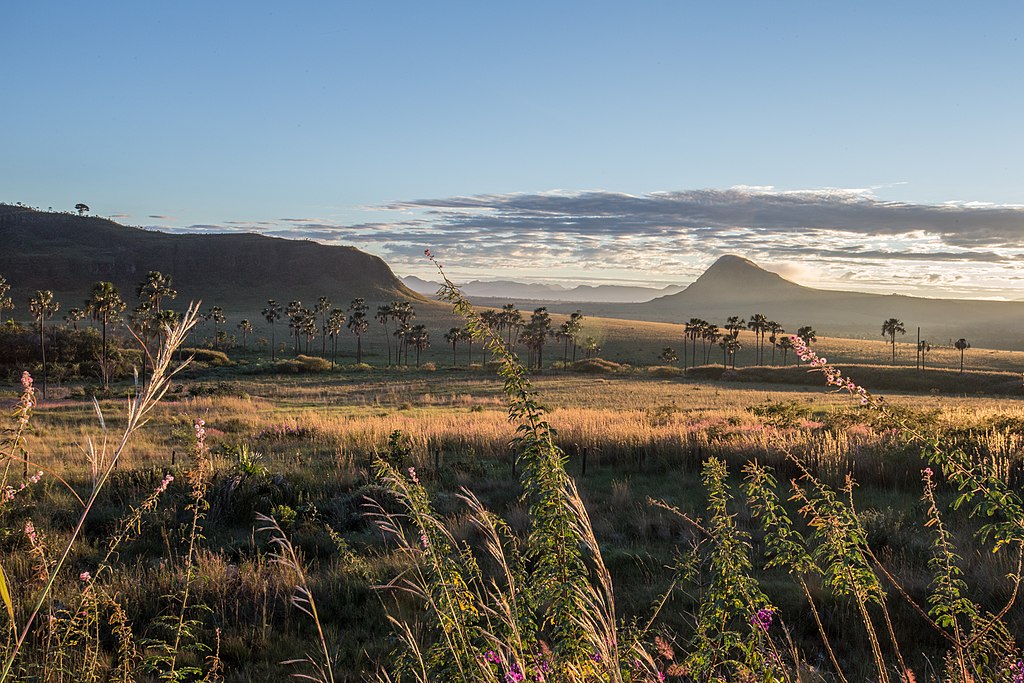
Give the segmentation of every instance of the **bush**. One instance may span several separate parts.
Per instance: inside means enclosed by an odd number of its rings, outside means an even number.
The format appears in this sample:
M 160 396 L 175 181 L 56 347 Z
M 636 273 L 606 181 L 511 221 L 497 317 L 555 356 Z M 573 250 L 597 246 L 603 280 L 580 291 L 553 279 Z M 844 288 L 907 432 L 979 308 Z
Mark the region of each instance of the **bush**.
M 591 358 L 577 361 L 570 366 L 575 371 L 590 374 L 612 374 L 623 371 L 629 367 L 627 366 L 600 358 Z
M 271 367 L 274 372 L 288 374 L 313 373 L 322 373 L 330 371 L 333 368 L 331 362 L 323 358 L 300 355 L 292 359 L 286 359 L 275 362 Z
M 185 348 L 180 351 L 186 357 L 191 356 L 195 362 L 202 363 L 212 367 L 225 367 L 235 365 L 225 353 L 217 350 L 196 348 Z
M 682 370 L 679 367 L 663 365 L 664 366 L 652 366 L 647 368 L 647 373 L 652 376 L 662 378 L 678 377 L 682 374 Z

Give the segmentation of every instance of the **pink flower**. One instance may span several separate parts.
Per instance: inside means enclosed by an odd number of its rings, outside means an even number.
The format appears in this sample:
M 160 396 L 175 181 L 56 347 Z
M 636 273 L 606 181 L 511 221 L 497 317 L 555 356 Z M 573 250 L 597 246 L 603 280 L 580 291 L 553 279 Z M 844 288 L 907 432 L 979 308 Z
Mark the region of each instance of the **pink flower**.
M 408 471 L 410 478 L 414 483 L 419 484 L 420 482 L 414 467 L 408 467 Z
M 79 577 L 82 582 L 88 582 L 92 579 L 90 572 L 86 571 L 83 571 L 80 575 Z
M 156 494 L 162 494 L 166 490 L 170 483 L 174 481 L 174 477 L 168 473 L 164 478 L 160 484 L 155 491 Z

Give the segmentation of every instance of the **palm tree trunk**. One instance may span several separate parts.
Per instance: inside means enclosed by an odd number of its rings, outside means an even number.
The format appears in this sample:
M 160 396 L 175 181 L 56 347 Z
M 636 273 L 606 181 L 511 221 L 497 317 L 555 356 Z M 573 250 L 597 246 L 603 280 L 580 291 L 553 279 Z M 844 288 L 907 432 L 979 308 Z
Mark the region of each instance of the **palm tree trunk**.
M 106 318 L 104 315 L 101 320 L 102 328 L 102 363 L 101 372 L 103 376 L 104 388 L 109 388 L 109 381 L 107 363 L 107 349 Z
M 273 322 L 271 322 L 272 334 L 271 348 L 272 354 L 272 362 L 276 361 L 276 351 L 275 326 Z
M 44 332 L 44 321 L 42 317 L 40 318 L 39 334 L 43 376 L 42 393 L 43 398 L 45 399 L 47 394 L 47 367 L 45 351 Z
M 362 363 L 361 340 L 361 335 L 357 335 L 357 363 L 360 364 Z

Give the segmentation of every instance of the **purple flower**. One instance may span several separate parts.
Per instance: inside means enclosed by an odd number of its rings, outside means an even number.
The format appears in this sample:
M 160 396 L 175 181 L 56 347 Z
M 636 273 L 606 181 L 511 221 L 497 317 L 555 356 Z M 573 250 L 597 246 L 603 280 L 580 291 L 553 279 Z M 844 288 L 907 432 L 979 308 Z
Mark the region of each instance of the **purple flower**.
M 765 608 L 761 608 L 755 615 L 751 617 L 751 624 L 763 631 L 767 632 L 772 624 L 774 614 L 773 610 Z

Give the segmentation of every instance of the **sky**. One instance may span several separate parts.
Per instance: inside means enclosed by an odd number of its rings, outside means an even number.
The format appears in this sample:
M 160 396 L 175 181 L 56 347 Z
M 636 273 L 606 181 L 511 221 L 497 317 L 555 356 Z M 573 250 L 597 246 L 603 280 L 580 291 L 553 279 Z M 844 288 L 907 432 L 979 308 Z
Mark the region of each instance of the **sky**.
M 1021 133 L 1024 4 L 1012 2 L 788 2 L 371 2 L 35 2 L 3 6 L 0 201 L 68 211 L 78 202 L 126 224 L 176 231 L 251 231 L 355 246 L 385 258 L 398 274 L 432 275 L 422 250 L 430 247 L 456 280 L 472 278 L 658 284 L 690 282 L 720 254 L 737 253 L 809 286 L 924 295 L 1024 299 L 1024 137 Z

